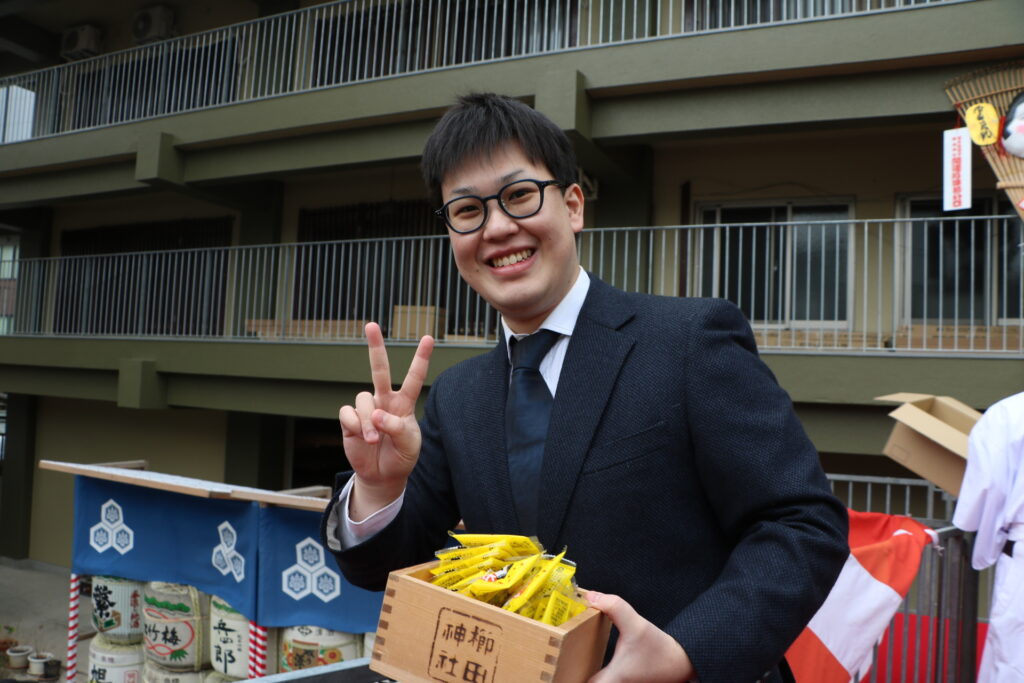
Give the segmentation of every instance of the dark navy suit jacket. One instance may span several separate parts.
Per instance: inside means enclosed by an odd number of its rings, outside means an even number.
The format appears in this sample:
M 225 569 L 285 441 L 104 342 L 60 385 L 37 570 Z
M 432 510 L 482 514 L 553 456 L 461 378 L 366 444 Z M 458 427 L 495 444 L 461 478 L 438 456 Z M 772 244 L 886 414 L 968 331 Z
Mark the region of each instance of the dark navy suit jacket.
M 622 596 L 645 617 L 680 641 L 704 683 L 730 683 L 778 678 L 776 664 L 827 595 L 848 554 L 846 509 L 832 496 L 817 455 L 793 412 L 791 401 L 757 355 L 752 333 L 740 310 L 725 300 L 658 297 L 624 293 L 591 276 L 591 287 L 570 340 L 554 400 L 539 493 L 539 537 L 544 546 L 577 562 L 579 586 Z M 431 386 L 422 422 L 423 446 L 397 519 L 372 539 L 335 556 L 352 584 L 382 590 L 388 571 L 425 561 L 447 541 L 446 532 L 462 518 L 470 532 L 518 532 L 505 450 L 504 411 L 510 369 L 503 339 L 494 350 L 445 370 Z

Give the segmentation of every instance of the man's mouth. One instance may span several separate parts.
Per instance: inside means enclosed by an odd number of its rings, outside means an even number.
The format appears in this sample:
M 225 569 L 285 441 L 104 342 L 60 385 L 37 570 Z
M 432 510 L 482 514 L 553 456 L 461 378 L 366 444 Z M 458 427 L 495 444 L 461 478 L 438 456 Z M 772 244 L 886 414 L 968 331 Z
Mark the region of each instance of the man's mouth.
M 531 249 L 524 249 L 524 250 L 497 258 L 491 259 L 490 263 L 492 267 L 502 267 L 512 265 L 527 259 L 535 252 Z

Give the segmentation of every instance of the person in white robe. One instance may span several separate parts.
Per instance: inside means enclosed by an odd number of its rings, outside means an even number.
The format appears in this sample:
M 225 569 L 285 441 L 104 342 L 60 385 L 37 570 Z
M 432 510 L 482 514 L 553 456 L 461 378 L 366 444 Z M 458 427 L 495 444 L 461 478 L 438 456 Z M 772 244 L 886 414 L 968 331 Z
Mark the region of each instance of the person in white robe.
M 999 401 L 987 410 L 970 432 L 967 468 L 952 522 L 963 530 L 977 532 L 971 562 L 977 571 L 996 564 L 993 594 L 989 615 L 989 627 L 977 681 L 981 683 L 1024 682 L 1024 392 Z

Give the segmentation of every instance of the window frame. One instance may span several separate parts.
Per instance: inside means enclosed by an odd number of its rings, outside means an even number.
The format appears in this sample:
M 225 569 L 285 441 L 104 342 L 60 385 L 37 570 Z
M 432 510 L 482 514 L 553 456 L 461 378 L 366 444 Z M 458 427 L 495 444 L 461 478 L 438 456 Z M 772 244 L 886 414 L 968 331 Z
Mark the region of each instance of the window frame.
M 783 299 L 783 316 L 778 322 L 750 321 L 751 327 L 756 330 L 816 329 L 821 330 L 850 331 L 853 323 L 854 299 L 854 275 L 856 251 L 854 217 L 855 201 L 849 197 L 812 198 L 718 201 L 699 201 L 695 207 L 695 223 L 703 225 L 713 225 L 714 272 L 712 276 L 712 292 L 704 296 L 720 296 L 721 237 L 727 225 L 721 222 L 722 209 L 786 209 L 786 219 L 781 223 L 786 226 L 798 221 L 793 220 L 793 208 L 823 206 L 846 207 L 846 218 L 836 220 L 850 222 L 844 232 L 846 241 L 846 270 L 844 303 L 845 307 L 845 317 L 833 319 L 794 319 L 794 285 L 795 269 L 793 245 L 793 230 L 785 230 L 786 244 L 782 246 L 785 272 Z M 703 219 L 706 212 L 713 210 L 718 221 L 710 224 L 705 223 Z M 695 257 L 700 260 L 703 254 L 697 253 Z
M 924 324 L 938 317 L 917 318 L 913 317 L 915 289 L 907 276 L 913 272 L 913 238 L 911 233 L 915 220 L 955 221 L 987 216 L 1002 215 L 1004 208 L 1011 214 L 1014 208 L 1003 192 L 982 190 L 972 193 L 972 205 L 976 206 L 979 201 L 988 202 L 989 209 L 976 215 L 959 212 L 944 212 L 930 219 L 912 217 L 911 205 L 915 202 L 935 202 L 941 205 L 943 197 L 938 193 L 905 193 L 897 196 L 896 215 L 901 222 L 894 236 L 894 248 L 904 257 L 896 260 L 896 285 L 902 289 L 895 298 L 899 308 L 895 323 L 902 327 Z M 985 255 L 986 262 L 991 266 L 985 274 L 981 319 L 961 319 L 952 323 L 982 327 L 1024 327 L 1024 302 L 1021 306 L 1021 313 L 1016 317 L 1003 317 L 999 316 L 999 263 L 998 242 L 993 239 L 992 252 Z

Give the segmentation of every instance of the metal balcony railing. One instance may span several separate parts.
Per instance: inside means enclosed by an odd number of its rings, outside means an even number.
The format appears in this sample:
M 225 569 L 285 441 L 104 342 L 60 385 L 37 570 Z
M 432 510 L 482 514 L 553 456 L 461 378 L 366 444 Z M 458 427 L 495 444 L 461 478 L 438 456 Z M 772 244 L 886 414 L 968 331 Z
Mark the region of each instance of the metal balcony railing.
M 585 230 L 577 242 L 582 266 L 624 290 L 671 296 L 728 297 L 747 315 L 762 350 L 803 352 L 974 353 L 1024 355 L 1024 282 L 1024 227 L 1016 217 L 986 216 L 952 220 L 834 221 L 603 229 Z M 441 345 L 491 345 L 498 337 L 498 315 L 459 278 L 446 236 L 288 244 L 27 259 L 0 263 L 0 272 L 17 278 L 0 281 L 0 333 L 22 336 L 51 336 L 316 341 L 360 340 L 365 321 L 378 321 L 392 340 L 412 341 L 431 333 Z
M 698 33 L 963 2 L 951 0 L 344 0 L 242 23 L 0 79 L 0 143 L 7 143 L 311 90 L 481 62 Z

